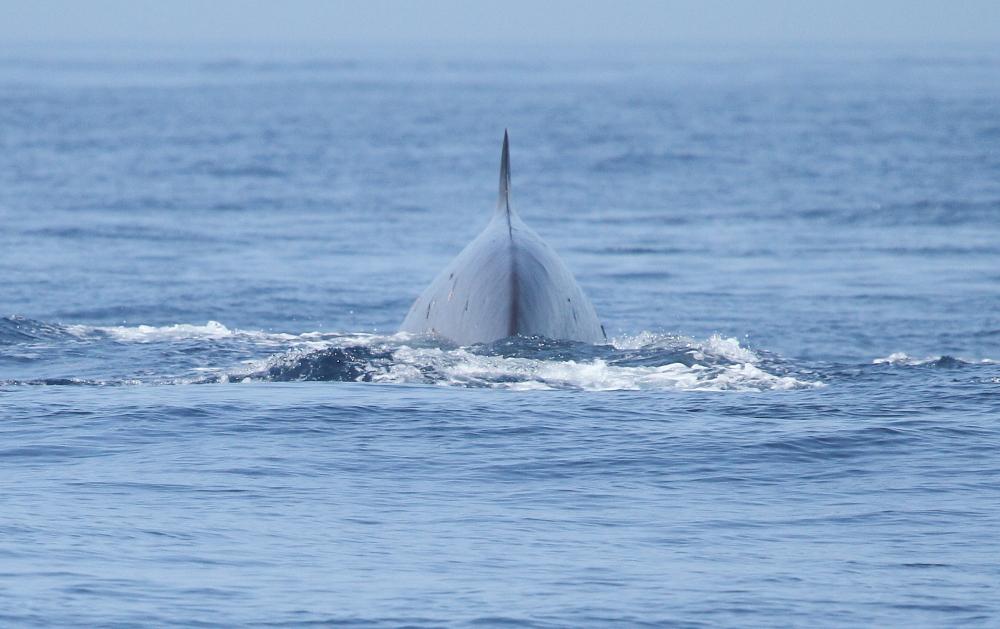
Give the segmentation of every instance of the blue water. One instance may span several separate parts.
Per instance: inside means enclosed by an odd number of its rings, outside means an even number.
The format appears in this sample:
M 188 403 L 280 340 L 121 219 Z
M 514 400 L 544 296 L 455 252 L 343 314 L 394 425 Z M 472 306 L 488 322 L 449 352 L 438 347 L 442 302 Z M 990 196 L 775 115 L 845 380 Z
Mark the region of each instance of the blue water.
M 0 424 L 0 624 L 22 626 L 343 624 L 349 626 L 998 626 L 1000 608 L 1000 51 L 969 48 L 875 49 L 449 50 L 219 49 L 0 48 Z M 612 341 L 597 347 L 535 338 L 464 348 L 394 333 L 415 296 L 487 221 L 495 201 L 500 138 L 511 131 L 514 200 L 523 218 L 560 253 L 594 303 Z

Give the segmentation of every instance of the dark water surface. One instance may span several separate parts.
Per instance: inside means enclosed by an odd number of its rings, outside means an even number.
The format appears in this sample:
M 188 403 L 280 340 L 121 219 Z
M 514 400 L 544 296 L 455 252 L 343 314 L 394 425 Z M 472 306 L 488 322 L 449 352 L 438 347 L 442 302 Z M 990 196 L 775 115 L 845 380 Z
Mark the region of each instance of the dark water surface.
M 155 50 L 0 48 L 0 356 L 0 623 L 7 625 L 244 625 L 330 623 L 364 626 L 842 625 L 997 626 L 1000 615 L 1000 52 L 988 49 L 515 51 Z M 511 130 L 514 201 L 523 217 L 561 254 L 593 301 L 612 341 L 597 347 L 531 337 L 466 348 L 393 333 L 417 294 L 487 221 L 495 201 L 499 144 L 505 126 Z

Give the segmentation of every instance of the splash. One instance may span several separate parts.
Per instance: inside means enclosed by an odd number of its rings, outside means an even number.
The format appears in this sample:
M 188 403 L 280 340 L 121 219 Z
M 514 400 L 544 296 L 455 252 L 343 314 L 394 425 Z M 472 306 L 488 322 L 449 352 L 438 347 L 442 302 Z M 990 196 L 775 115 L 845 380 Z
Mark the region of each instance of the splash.
M 770 391 L 804 389 L 822 386 L 813 376 L 768 353 L 753 350 L 736 339 L 715 335 L 703 340 L 649 332 L 617 337 L 605 346 L 536 337 L 515 337 L 488 344 L 459 347 L 431 338 L 399 333 L 390 335 L 311 332 L 298 334 L 235 329 L 214 321 L 198 324 L 114 326 L 61 325 L 9 318 L 5 320 L 6 347 L 1 354 L 21 365 L 10 379 L 0 373 L 0 384 L 180 384 L 241 382 L 340 381 L 527 390 L 627 391 L 632 390 L 696 391 Z M 86 345 L 91 362 L 75 373 L 50 374 L 45 367 L 46 356 L 59 356 L 69 344 Z
M 704 343 L 673 336 L 646 334 L 617 340 L 605 347 L 535 338 L 517 338 L 483 346 L 459 347 L 438 346 L 408 335 L 352 337 L 347 345 L 345 339 L 331 340 L 328 348 L 309 352 L 293 350 L 250 365 L 248 370 L 226 375 L 229 381 L 306 380 L 322 379 L 522 390 L 575 390 L 600 391 L 651 390 L 708 391 L 758 391 L 815 388 L 823 384 L 784 374 L 772 373 L 761 366 L 762 358 L 735 339 L 713 336 Z

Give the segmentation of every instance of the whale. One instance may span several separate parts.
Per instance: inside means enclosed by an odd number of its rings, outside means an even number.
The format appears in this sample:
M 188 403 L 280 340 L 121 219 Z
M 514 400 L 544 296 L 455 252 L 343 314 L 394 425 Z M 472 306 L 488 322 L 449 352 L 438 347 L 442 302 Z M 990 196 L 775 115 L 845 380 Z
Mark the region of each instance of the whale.
M 438 337 L 462 346 L 487 343 L 515 336 L 537 336 L 596 344 L 606 341 L 606 333 L 593 306 L 568 268 L 549 245 L 521 219 L 511 202 L 511 178 L 508 134 L 505 129 L 501 153 L 498 204 L 485 228 L 444 268 L 414 302 L 400 327 L 401 332 Z

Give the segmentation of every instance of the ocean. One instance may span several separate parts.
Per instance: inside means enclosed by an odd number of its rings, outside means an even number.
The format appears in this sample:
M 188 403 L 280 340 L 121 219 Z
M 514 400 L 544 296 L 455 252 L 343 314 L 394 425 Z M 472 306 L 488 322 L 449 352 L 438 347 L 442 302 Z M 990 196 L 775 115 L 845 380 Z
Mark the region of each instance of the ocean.
M 339 626 L 357 627 L 809 626 L 998 626 L 1000 615 L 1000 50 L 979 47 L 371 48 L 4 46 L 0 51 L 0 619 L 4 626 Z M 605 346 L 524 337 L 469 347 L 395 332 L 415 297 L 487 222 L 496 201 L 500 144 L 505 128 L 511 134 L 512 199 L 522 217 L 560 254 L 594 304 L 610 339 Z

